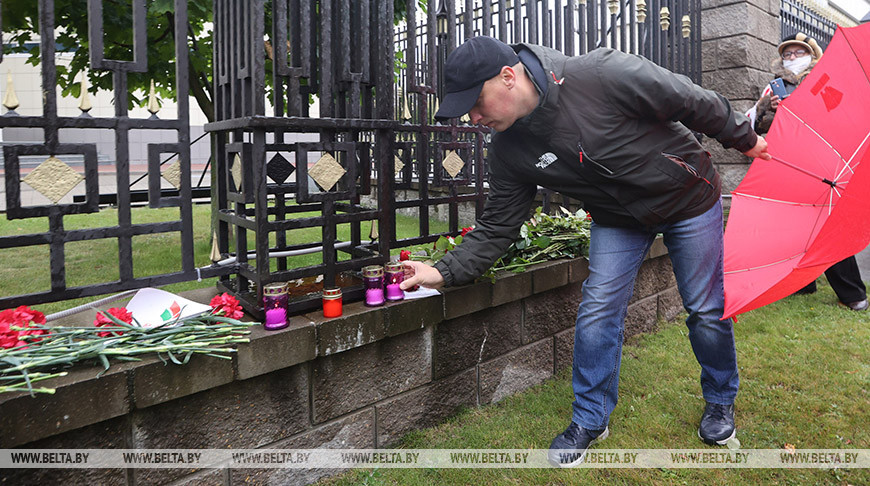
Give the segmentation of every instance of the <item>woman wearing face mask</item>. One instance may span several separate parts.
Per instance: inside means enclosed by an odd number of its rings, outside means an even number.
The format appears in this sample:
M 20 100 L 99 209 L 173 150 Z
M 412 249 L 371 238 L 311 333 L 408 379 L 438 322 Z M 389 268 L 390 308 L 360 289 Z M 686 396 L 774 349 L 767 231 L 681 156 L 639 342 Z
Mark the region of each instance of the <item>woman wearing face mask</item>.
M 787 93 L 791 94 L 816 64 L 822 54 L 822 50 L 815 40 L 802 33 L 798 33 L 784 39 L 778 46 L 779 56 L 770 64 L 774 74 L 774 78 L 781 78 L 784 82 Z M 781 100 L 778 96 L 771 93 L 763 96 L 756 105 L 757 114 L 755 124 L 755 131 L 759 134 L 766 134 L 770 128 L 777 108 Z
M 815 40 L 802 33 L 798 33 L 784 39 L 778 46 L 779 55 L 772 63 L 772 69 L 775 77 L 782 78 L 787 93 L 791 94 L 809 73 L 822 55 L 822 50 Z M 841 304 L 852 310 L 865 311 L 869 307 L 866 295 L 866 290 L 860 274 L 856 259 L 852 256 L 830 267 L 825 273 Z M 781 99 L 772 92 L 761 97 L 756 105 L 755 131 L 762 136 L 768 132 Z M 816 282 L 812 283 L 795 293 L 800 294 L 808 294 L 816 291 Z

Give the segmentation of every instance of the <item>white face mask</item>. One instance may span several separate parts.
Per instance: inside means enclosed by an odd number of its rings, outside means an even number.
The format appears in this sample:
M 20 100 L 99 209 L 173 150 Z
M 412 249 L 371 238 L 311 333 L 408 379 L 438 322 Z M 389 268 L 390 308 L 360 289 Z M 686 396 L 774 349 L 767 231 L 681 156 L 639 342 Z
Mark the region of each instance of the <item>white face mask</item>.
M 812 55 L 805 55 L 805 56 L 793 59 L 784 60 L 783 63 L 784 68 L 788 69 L 795 74 L 798 74 L 806 69 L 812 61 Z

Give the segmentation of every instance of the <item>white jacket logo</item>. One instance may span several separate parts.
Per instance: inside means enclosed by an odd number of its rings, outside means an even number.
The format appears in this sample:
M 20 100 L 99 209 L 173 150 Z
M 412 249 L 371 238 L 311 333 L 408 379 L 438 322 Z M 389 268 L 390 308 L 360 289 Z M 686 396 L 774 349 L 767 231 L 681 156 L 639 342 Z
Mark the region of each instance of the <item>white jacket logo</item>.
M 544 169 L 557 160 L 557 158 L 552 152 L 547 152 L 539 157 L 538 163 L 536 163 L 536 167 L 541 168 L 539 169 Z

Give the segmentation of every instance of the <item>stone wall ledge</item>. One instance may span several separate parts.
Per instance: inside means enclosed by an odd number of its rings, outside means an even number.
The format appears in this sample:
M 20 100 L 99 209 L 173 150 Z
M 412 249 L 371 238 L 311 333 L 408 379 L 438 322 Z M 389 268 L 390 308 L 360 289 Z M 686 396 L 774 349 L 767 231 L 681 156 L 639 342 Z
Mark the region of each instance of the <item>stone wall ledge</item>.
M 359 302 L 345 303 L 343 317 L 325 320 L 319 312 L 292 317 L 290 326 L 282 330 L 269 332 L 258 326 L 253 327 L 249 343 L 239 344 L 230 361 L 196 355 L 185 365 L 166 364 L 156 357 L 148 357 L 139 362 L 116 363 L 105 373 L 100 366 L 75 366 L 67 376 L 45 382 L 44 386 L 56 388 L 56 394 L 31 397 L 26 392 L 0 394 L 0 448 L 11 448 L 115 418 L 184 397 L 310 362 L 316 363 L 361 347 L 420 330 L 426 335 L 441 322 L 468 316 L 473 322 L 478 318 L 470 315 L 507 305 L 533 305 L 537 295 L 562 291 L 568 312 L 576 308 L 577 286 L 588 274 L 588 263 L 585 258 L 540 263 L 521 273 L 502 272 L 493 282 L 479 282 L 464 286 L 444 289 L 436 296 L 390 303 L 382 307 L 370 308 Z M 566 365 L 566 353 L 574 338 L 562 330 L 571 324 L 569 319 L 558 331 L 557 367 Z M 205 289 L 184 294 L 187 298 L 206 303 L 217 289 Z M 659 238 L 646 258 L 650 260 L 667 254 Z M 666 298 L 670 289 L 655 289 L 661 296 L 651 301 L 661 306 L 674 300 Z M 676 314 L 673 309 L 658 309 L 653 315 L 670 317 Z M 318 365 L 313 364 L 311 374 L 316 378 Z M 554 354 L 552 342 L 545 352 Z M 554 366 L 552 356 L 544 368 Z M 650 317 L 646 316 L 642 321 L 648 327 Z M 661 265 L 655 265 L 658 270 L 670 271 Z M 422 376 L 421 380 L 432 380 L 431 376 Z M 534 336 L 535 342 L 545 336 Z M 569 296 L 564 289 L 573 289 Z

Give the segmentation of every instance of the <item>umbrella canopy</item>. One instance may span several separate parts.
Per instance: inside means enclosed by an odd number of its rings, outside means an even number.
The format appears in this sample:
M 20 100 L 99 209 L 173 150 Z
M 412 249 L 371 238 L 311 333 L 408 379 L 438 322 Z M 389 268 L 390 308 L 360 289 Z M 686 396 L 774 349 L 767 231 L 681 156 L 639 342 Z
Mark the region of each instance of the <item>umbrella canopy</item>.
M 794 92 L 780 103 L 767 139 L 772 160 L 755 159 L 741 184 L 732 193 L 732 203 L 725 234 L 725 318 L 774 302 L 791 294 L 815 279 L 833 264 L 862 250 L 870 244 L 870 23 L 852 28 L 838 28 L 825 54 Z

